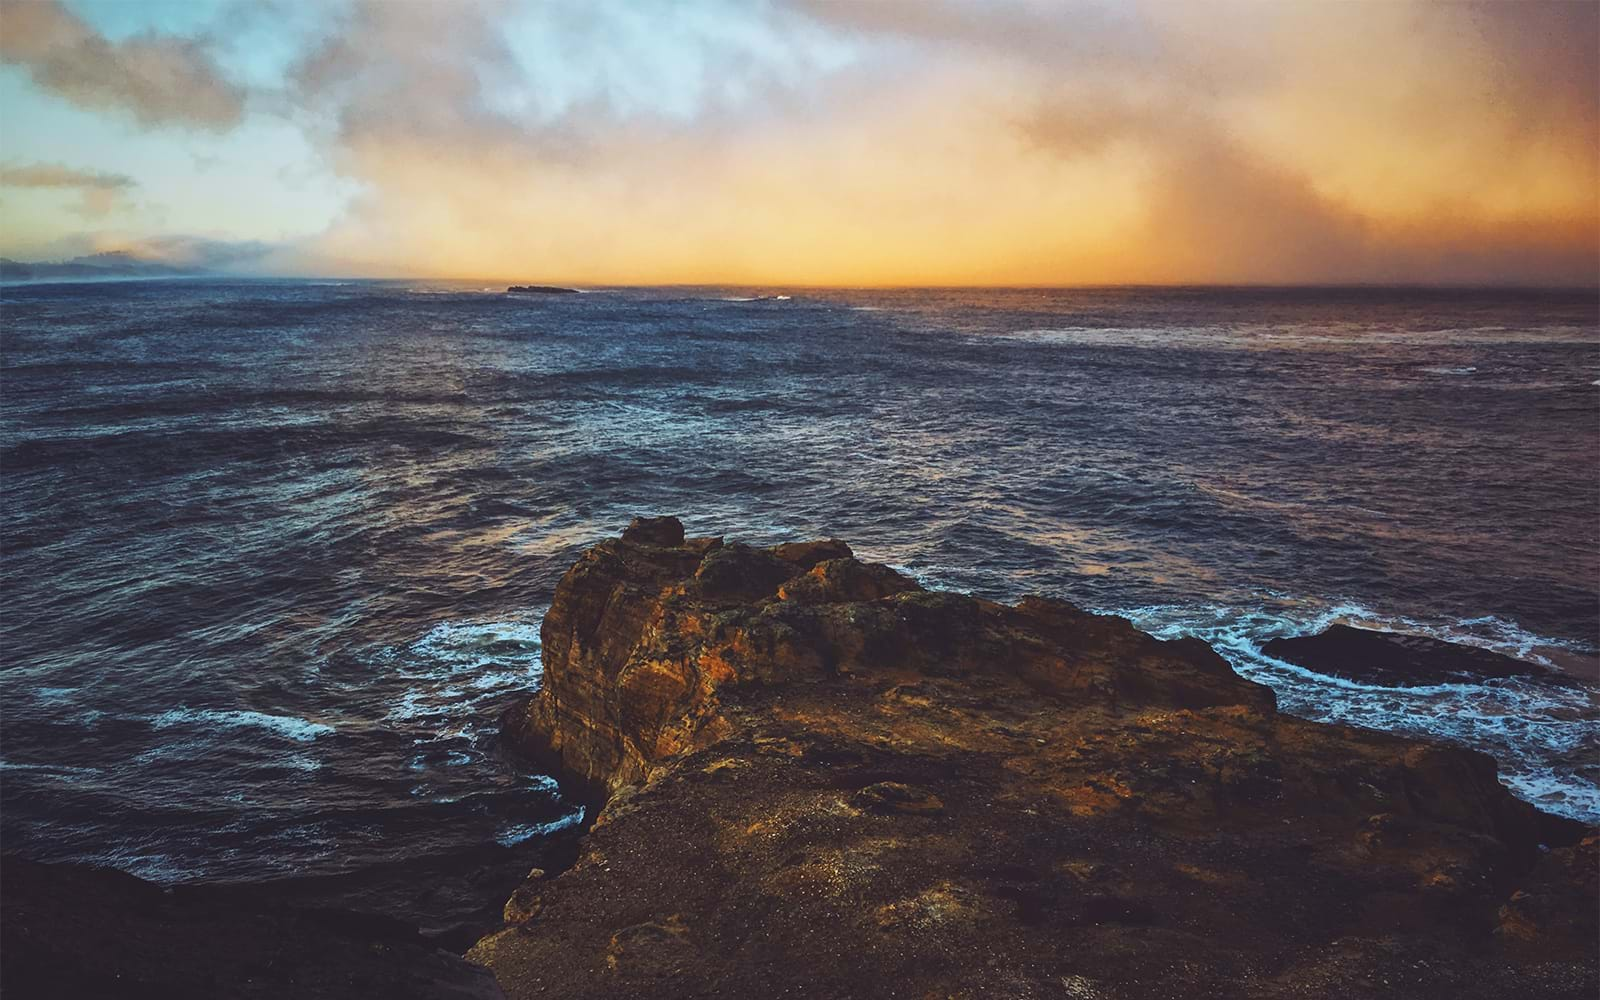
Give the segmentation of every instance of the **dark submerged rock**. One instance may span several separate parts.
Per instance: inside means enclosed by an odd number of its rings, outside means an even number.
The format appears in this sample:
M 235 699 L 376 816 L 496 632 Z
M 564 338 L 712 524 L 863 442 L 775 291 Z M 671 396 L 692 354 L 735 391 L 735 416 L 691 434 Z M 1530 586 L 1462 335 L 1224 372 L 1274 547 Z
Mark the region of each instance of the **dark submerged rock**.
M 1416 635 L 1377 631 L 1335 623 L 1320 634 L 1269 640 L 1261 649 L 1268 655 L 1319 673 L 1373 685 L 1396 687 L 1426 686 L 1496 678 L 1527 677 L 1562 683 L 1566 680 L 1537 665 L 1478 648 Z

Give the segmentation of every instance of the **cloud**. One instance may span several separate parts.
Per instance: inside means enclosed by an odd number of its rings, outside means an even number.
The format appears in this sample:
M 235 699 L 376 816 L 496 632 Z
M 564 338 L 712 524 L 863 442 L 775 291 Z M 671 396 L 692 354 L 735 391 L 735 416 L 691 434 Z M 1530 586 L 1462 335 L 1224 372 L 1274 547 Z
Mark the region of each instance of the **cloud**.
M 149 237 L 127 237 L 104 234 L 96 234 L 88 238 L 89 251 L 96 253 L 121 252 L 143 261 L 157 262 L 173 266 L 206 270 L 216 269 L 224 270 L 258 262 L 281 249 L 278 245 L 260 241 L 237 241 L 182 234 L 171 234 Z
M 0 165 L 0 187 L 43 189 L 61 189 L 78 192 L 81 200 L 76 212 L 86 217 L 98 217 L 107 215 L 116 208 L 127 193 L 137 185 L 134 179 L 126 175 L 80 170 L 57 164 L 38 163 L 23 165 Z
M 619 2 L 480 0 L 420 4 L 356 0 L 318 8 L 321 24 L 284 35 L 282 88 L 250 97 L 306 132 L 320 161 L 358 193 L 319 238 L 297 247 L 301 267 L 361 273 L 599 282 L 706 282 L 888 284 L 1189 282 L 1500 281 L 1591 284 L 1600 276 L 1600 96 L 1595 87 L 1600 4 L 1443 4 L 1404 0 L 1379 5 L 933 0 L 899 4 L 709 0 L 667 8 Z M 17 33 L 9 6 L 0 54 L 18 52 L 44 87 L 52 59 L 103 51 L 122 77 L 137 45 L 180 54 L 223 98 L 209 115 L 170 111 L 164 121 L 236 121 L 244 98 L 220 73 L 205 42 L 147 35 L 112 45 L 56 5 L 20 5 L 42 24 Z M 158 105 L 99 70 L 83 101 L 126 111 Z M 286 268 L 283 250 L 261 260 Z
M 245 95 L 242 89 L 229 82 L 199 40 L 146 33 L 120 42 L 109 41 L 56 0 L 29 0 L 7 4 L 0 16 L 0 60 L 25 68 L 37 86 L 85 108 L 126 112 L 143 126 L 182 126 L 221 131 L 237 125 L 243 118 Z
M 755 8 L 748 31 L 778 39 L 818 38 L 865 53 L 810 74 L 771 76 L 739 107 L 712 102 L 689 118 L 607 98 L 533 100 L 512 114 L 501 97 L 530 74 L 507 41 L 505 4 L 452 5 L 448 10 L 365 3 L 299 67 L 300 98 L 337 122 L 323 137 L 331 160 L 364 191 L 317 246 L 329 259 L 380 273 L 620 282 L 987 283 L 1426 281 L 1593 282 L 1600 273 L 1596 114 L 1585 91 L 1581 45 L 1547 64 L 1535 58 L 1539 38 L 1580 32 L 1592 11 L 1541 7 L 1534 29 L 1493 9 L 1401 3 L 1370 10 L 1293 4 L 1226 7 L 1217 16 L 1174 5 L 927 2 L 895 5 L 811 4 Z M 614 40 L 598 57 L 638 71 L 652 62 L 616 8 L 587 6 L 583 37 Z M 727 56 L 691 64 L 710 78 L 749 76 L 749 59 Z M 681 82 L 668 72 L 653 84 L 665 92 Z

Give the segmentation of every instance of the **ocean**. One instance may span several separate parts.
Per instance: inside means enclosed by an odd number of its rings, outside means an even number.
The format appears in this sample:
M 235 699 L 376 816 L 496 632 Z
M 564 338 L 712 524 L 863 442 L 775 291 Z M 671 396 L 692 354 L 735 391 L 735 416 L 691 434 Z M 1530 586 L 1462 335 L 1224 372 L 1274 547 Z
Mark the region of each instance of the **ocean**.
M 496 750 L 495 715 L 539 683 L 539 622 L 561 575 L 583 549 L 643 514 L 677 514 L 691 531 L 759 543 L 832 536 L 933 586 L 1006 600 L 1037 592 L 1128 617 L 1157 635 L 1203 637 L 1296 714 L 1455 741 L 1493 753 L 1511 790 L 1553 812 L 1600 822 L 1600 696 L 1593 687 L 1510 681 L 1387 690 L 1318 676 L 1261 655 L 1262 642 L 1344 621 L 1415 631 L 1549 661 L 1600 654 L 1600 300 L 1594 292 L 1380 289 L 803 290 L 596 289 L 587 294 L 513 296 L 476 283 L 188 279 L 6 286 L 0 292 L 0 381 L 3 610 L 0 620 L 0 841 L 38 860 L 106 863 L 158 881 L 345 878 L 395 912 L 442 927 L 474 904 L 418 889 L 417 870 L 523 866 L 581 818 L 554 785 Z

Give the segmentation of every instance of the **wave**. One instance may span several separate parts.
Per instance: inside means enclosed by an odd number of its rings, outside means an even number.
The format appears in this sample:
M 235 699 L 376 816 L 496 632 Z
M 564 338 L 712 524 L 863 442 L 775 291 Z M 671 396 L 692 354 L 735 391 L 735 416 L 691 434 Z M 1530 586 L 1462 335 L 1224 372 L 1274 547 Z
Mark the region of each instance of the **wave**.
M 538 837 L 546 836 L 582 823 L 586 814 L 583 806 L 578 806 L 571 813 L 556 820 L 544 823 L 519 824 L 502 827 L 495 835 L 496 842 L 505 847 L 510 847 Z
M 388 721 L 411 724 L 446 720 L 460 723 L 450 730 L 419 739 L 418 743 L 460 738 L 476 748 L 482 733 L 474 720 L 474 709 L 510 694 L 536 691 L 541 677 L 539 629 L 542 623 L 542 612 L 525 621 L 449 621 L 436 624 L 420 638 L 402 650 L 389 649 L 379 656 L 397 676 L 412 682 L 385 716 Z
M 0 760 L 0 771 L 16 771 L 35 772 L 61 776 L 76 775 L 97 775 L 102 772 L 99 768 L 50 763 L 16 762 Z
M 1578 326 L 1548 326 L 1532 330 L 1495 327 L 1400 331 L 1385 328 L 1337 327 L 1289 330 L 1266 324 L 1203 326 L 1056 326 L 987 331 L 969 336 L 969 342 L 977 344 L 999 340 L 1016 340 L 1044 344 L 1116 347 L 1203 347 L 1234 350 L 1291 351 L 1301 349 L 1328 351 L 1354 346 L 1441 347 L 1488 347 L 1504 345 L 1589 346 L 1593 333 Z
M 182 725 L 207 725 L 240 728 L 256 728 L 268 730 L 298 742 L 309 742 L 336 731 L 332 726 L 291 716 L 282 716 L 247 710 L 219 710 L 178 707 L 151 718 L 151 723 L 157 730 Z
M 1600 694 L 1587 686 L 1559 686 L 1522 678 L 1404 688 L 1385 687 L 1317 673 L 1262 653 L 1261 647 L 1268 639 L 1319 632 L 1336 622 L 1417 635 L 1488 649 L 1554 667 L 1541 650 L 1581 651 L 1575 643 L 1535 635 L 1504 619 L 1485 617 L 1440 626 L 1376 613 L 1355 603 L 1329 606 L 1311 614 L 1211 604 L 1207 605 L 1162 605 L 1104 610 L 1125 617 L 1158 638 L 1197 637 L 1209 643 L 1243 676 L 1274 688 L 1282 711 L 1305 718 L 1443 740 L 1487 752 L 1498 760 L 1501 781 L 1519 796 L 1551 812 L 1592 823 L 1600 820 Z

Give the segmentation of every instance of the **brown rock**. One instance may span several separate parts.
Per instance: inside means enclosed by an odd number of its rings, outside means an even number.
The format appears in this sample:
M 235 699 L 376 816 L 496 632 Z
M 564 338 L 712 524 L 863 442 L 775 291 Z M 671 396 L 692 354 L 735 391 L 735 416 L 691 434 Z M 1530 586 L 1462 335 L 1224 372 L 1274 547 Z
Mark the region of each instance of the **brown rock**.
M 758 549 L 735 543 L 707 553 L 695 574 L 700 596 L 708 600 L 741 603 L 753 603 L 775 596 L 780 585 L 797 573 L 797 566 L 778 557 L 768 550 Z
M 528 923 L 543 909 L 536 883 L 536 877 L 530 875 L 528 882 L 514 891 L 504 906 L 503 917 L 504 922 L 509 925 L 518 925 Z M 543 870 L 533 869 L 541 872 L 540 879 Z
M 921 589 L 919 585 L 886 566 L 862 563 L 849 557 L 830 559 L 816 563 L 806 574 L 789 580 L 778 588 L 778 597 L 783 600 L 812 604 L 874 601 L 901 592 Z
M 684 545 L 684 528 L 677 518 L 666 516 L 660 517 L 636 517 L 623 532 L 622 539 L 629 542 L 669 547 Z
M 1600 936 L 1600 838 L 1590 834 L 1578 844 L 1549 850 L 1499 909 L 1494 933 L 1502 947 L 1524 959 L 1546 959 L 1593 947 Z
M 1270 690 L 1241 678 L 1204 642 L 1155 640 L 1120 618 L 1091 614 L 1063 601 L 1029 597 L 1014 607 L 897 584 L 903 578 L 844 556 L 820 559 L 731 544 L 712 551 L 606 541 L 584 555 L 562 581 L 544 625 L 544 689 L 506 719 L 506 735 L 604 804 L 577 866 L 541 887 L 538 922 L 483 939 L 473 950 L 512 997 L 785 996 L 805 997 L 1196 996 L 1585 997 L 1595 993 L 1593 847 L 1577 825 L 1544 815 L 1506 792 L 1490 759 L 1468 750 L 1278 715 Z
M 771 550 L 779 558 L 796 565 L 802 570 L 809 570 L 819 563 L 827 560 L 853 557 L 853 552 L 845 542 L 835 539 L 820 540 L 822 541 L 782 543 Z
M 928 789 L 885 780 L 868 786 L 856 793 L 855 800 L 862 807 L 879 813 L 895 813 L 907 815 L 936 815 L 944 811 L 943 802 Z

